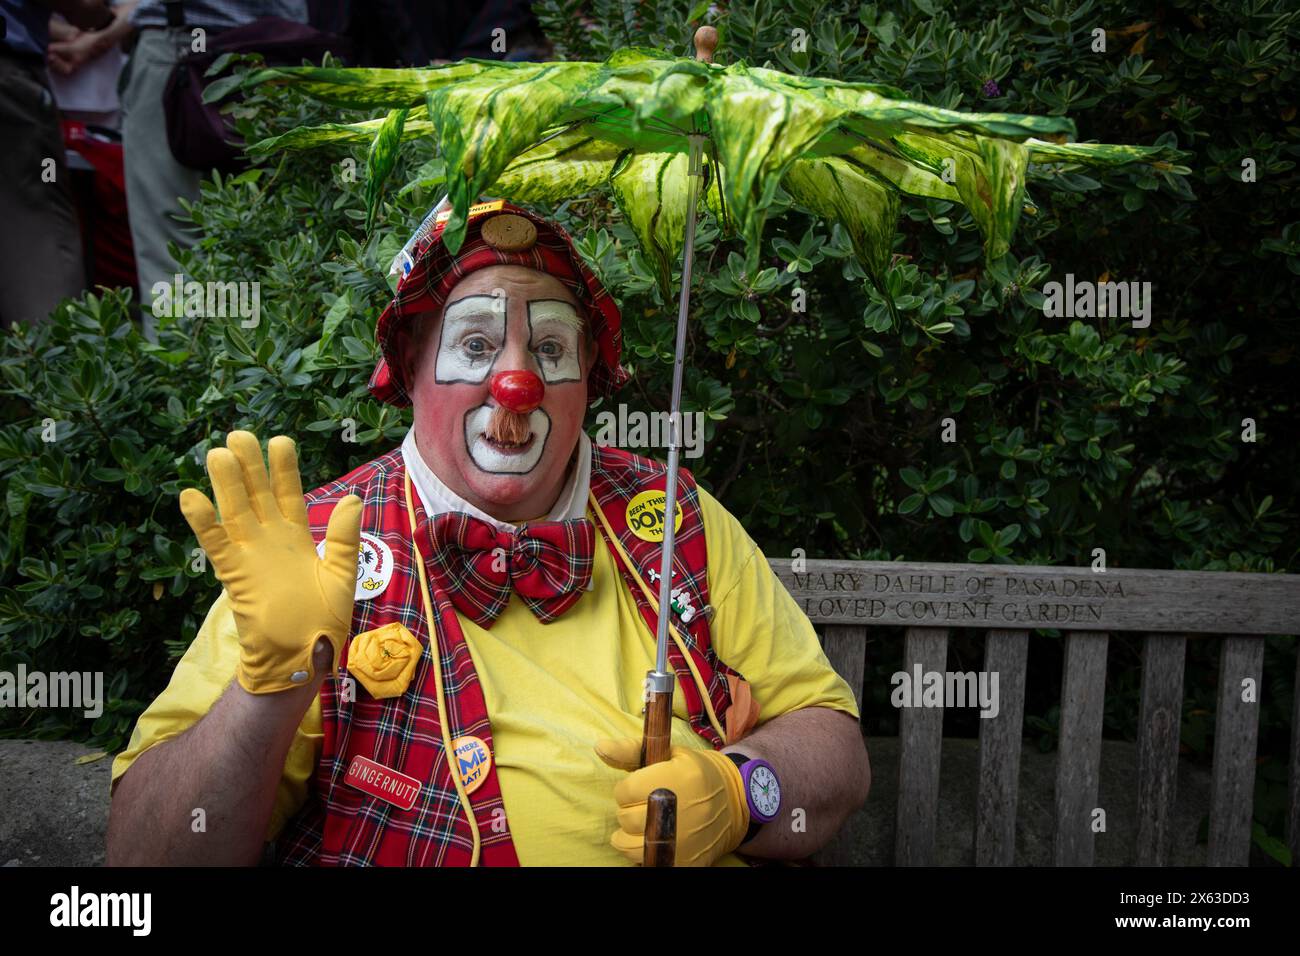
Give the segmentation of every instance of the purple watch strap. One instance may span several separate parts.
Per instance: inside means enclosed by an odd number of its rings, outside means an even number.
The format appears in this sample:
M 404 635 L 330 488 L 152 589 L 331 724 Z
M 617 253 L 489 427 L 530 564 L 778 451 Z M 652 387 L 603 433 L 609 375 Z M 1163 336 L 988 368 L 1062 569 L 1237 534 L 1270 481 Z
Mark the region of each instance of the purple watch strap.
M 765 814 L 755 805 L 751 791 L 750 782 L 752 775 L 757 768 L 766 767 L 776 782 L 778 790 L 778 813 L 780 805 L 780 784 L 774 768 L 770 763 L 759 758 L 752 758 L 739 765 L 746 801 L 751 819 L 759 823 L 767 823 L 774 819 L 776 814 L 769 815 Z

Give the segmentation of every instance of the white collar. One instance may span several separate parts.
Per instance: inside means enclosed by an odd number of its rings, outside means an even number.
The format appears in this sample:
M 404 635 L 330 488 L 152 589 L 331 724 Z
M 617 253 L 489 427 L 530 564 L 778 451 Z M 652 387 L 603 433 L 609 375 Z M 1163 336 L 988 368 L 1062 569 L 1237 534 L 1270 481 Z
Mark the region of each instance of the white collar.
M 434 472 L 425 460 L 416 443 L 414 425 L 403 440 L 401 451 L 405 466 L 428 515 L 446 512 L 461 512 L 488 522 L 498 530 L 513 532 L 517 526 L 499 520 L 487 514 L 452 491 Z M 584 517 L 586 510 L 591 468 L 592 450 L 590 439 L 580 430 L 577 451 L 577 462 L 548 516 L 548 520 L 564 520 Z

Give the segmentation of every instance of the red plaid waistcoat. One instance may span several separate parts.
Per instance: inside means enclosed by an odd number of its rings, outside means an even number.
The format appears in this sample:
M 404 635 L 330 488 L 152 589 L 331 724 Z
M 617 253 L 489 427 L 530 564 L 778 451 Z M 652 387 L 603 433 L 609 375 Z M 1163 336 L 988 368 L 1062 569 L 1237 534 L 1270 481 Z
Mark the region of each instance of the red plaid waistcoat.
M 407 691 L 399 697 L 376 701 L 357 680 L 349 681 L 356 700 L 339 693 L 346 677 L 348 646 L 342 651 L 340 676 L 326 679 L 320 692 L 323 732 L 322 750 L 307 801 L 277 839 L 276 858 L 284 865 L 457 866 L 471 863 L 473 832 L 460 804 L 443 743 L 432 658 L 404 495 L 405 469 L 399 448 L 306 495 L 312 536 L 322 541 L 332 507 L 347 494 L 357 494 L 363 501 L 362 531 L 380 538 L 393 552 L 393 575 L 379 597 L 354 603 L 352 636 L 398 620 L 425 646 Z M 613 534 L 648 586 L 659 569 L 660 545 L 639 538 L 626 527 L 627 504 L 640 492 L 665 488 L 666 466 L 621 450 L 593 447 L 591 490 Z M 443 593 L 433 591 L 450 739 L 473 734 L 495 752 L 483 693 L 453 606 Z M 707 548 L 694 478 L 683 469 L 678 486 L 683 518 L 677 537 L 675 586 L 685 586 L 696 611 L 708 606 Z M 470 797 L 481 841 L 480 862 L 484 865 L 517 865 L 494 760 L 487 778 Z M 716 719 L 722 727 L 731 701 L 728 675 L 740 676 L 716 657 L 711 648 L 707 615 L 697 614 L 689 624 L 674 620 L 705 688 Z M 348 767 L 357 754 L 417 779 L 422 785 L 413 807 L 406 811 L 344 783 Z M 678 646 L 670 641 L 669 656 L 692 728 L 717 749 L 725 744 L 711 723 L 702 695 Z M 657 618 L 635 577 L 624 565 L 599 518 L 596 533 L 612 550 L 624 579 L 653 634 Z M 426 516 L 416 493 L 416 522 Z

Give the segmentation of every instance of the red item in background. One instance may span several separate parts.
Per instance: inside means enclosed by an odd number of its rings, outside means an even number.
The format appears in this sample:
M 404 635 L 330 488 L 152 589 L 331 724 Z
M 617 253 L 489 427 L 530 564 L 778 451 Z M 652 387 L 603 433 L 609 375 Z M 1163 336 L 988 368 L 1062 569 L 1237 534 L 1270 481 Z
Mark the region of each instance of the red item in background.
M 65 146 L 81 156 L 92 166 L 93 171 L 73 170 L 74 191 L 82 233 L 84 257 L 90 286 L 136 288 L 137 272 L 129 226 L 124 181 L 123 151 L 120 139 L 114 133 L 87 126 L 81 121 L 63 120 Z

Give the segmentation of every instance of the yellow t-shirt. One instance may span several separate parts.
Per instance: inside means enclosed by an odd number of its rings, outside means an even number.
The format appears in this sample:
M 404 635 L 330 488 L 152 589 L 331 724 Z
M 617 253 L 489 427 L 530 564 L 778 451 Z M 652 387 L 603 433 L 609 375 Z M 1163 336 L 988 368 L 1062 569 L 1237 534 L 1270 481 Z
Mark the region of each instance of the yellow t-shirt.
M 621 865 L 627 862 L 608 842 L 617 826 L 613 787 L 626 773 L 604 765 L 593 748 L 599 737 L 641 737 L 642 684 L 654 662 L 655 640 L 621 579 L 615 557 L 597 537 L 591 590 L 558 620 L 542 627 L 515 596 L 489 631 L 460 616 L 491 719 L 495 761 L 515 849 L 522 865 Z M 708 546 L 712 644 L 716 654 L 749 682 L 763 722 L 793 710 L 823 705 L 858 717 L 854 694 L 828 663 L 811 626 L 741 525 L 703 488 L 699 495 Z M 113 762 L 114 782 L 147 747 L 179 735 L 208 711 L 233 679 L 239 652 L 235 626 L 224 591 L 213 605 L 193 645 L 179 663 L 169 685 L 139 719 L 128 746 Z M 301 724 L 287 757 L 267 838 L 273 837 L 304 802 L 319 753 L 321 717 L 318 698 Z M 674 696 L 673 744 L 704 749 L 710 745 L 689 727 L 679 686 Z M 720 862 L 740 863 L 734 854 Z

